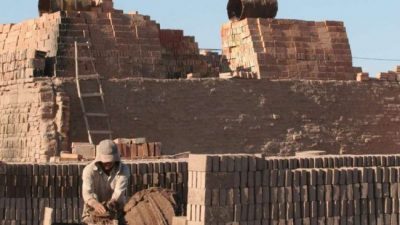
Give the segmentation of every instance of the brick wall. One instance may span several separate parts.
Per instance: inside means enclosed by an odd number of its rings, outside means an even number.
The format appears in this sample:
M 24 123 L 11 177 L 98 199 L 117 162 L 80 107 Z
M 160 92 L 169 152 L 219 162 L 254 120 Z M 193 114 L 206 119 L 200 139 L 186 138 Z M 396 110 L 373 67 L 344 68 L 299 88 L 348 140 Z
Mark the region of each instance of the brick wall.
M 163 154 L 173 154 L 190 150 L 194 153 L 225 153 L 246 152 L 250 153 L 265 152 L 272 155 L 281 154 L 292 154 L 296 151 L 309 150 L 323 150 L 334 154 L 345 152 L 350 154 L 397 153 L 400 145 L 400 137 L 397 130 L 400 125 L 399 109 L 400 101 L 398 94 L 399 88 L 396 83 L 378 81 L 374 82 L 332 81 L 279 81 L 257 80 L 158 80 L 128 79 L 122 80 L 103 81 L 107 107 L 110 113 L 114 137 L 147 137 L 148 142 L 159 141 L 163 143 Z M 60 82 L 59 90 L 64 90 L 70 97 L 70 128 L 69 133 L 70 141 L 88 141 L 75 88 L 74 82 Z
M 352 65 L 352 56 L 345 28 L 342 22 L 329 21 L 321 22 L 278 19 L 245 19 L 241 21 L 229 22 L 223 25 L 221 31 L 223 46 L 223 52 L 230 64 L 230 68 L 235 71 L 242 70 L 257 74 L 258 78 L 277 79 L 293 78 L 296 79 L 312 79 L 325 80 L 329 79 L 342 80 L 355 80 L 355 70 Z
M 399 214 L 399 187 L 400 159 L 399 155 L 391 156 L 331 156 L 312 158 L 265 158 L 246 155 L 189 155 L 189 184 L 187 214 L 188 224 L 204 225 L 221 224 L 346 224 L 398 224 Z
M 0 223 L 5 224 L 20 224 L 35 225 L 42 224 L 44 208 L 49 207 L 54 209 L 54 223 L 79 223 L 81 218 L 83 203 L 81 196 L 81 175 L 85 165 L 84 163 L 74 164 L 9 164 L 0 166 Z M 152 187 L 162 187 L 176 191 L 181 204 L 180 207 L 184 211 L 187 200 L 187 176 L 188 166 L 186 160 L 157 160 L 159 161 L 136 162 L 127 162 L 130 168 L 131 174 L 126 195 L 131 196 L 138 191 Z

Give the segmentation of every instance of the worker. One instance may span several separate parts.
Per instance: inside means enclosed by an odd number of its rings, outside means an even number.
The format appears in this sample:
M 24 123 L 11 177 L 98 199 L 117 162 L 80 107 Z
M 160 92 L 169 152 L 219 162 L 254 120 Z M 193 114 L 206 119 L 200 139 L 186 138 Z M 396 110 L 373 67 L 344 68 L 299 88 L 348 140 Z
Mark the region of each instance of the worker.
M 106 215 L 111 209 L 117 211 L 119 221 L 123 220 L 123 207 L 126 200 L 125 196 L 129 178 L 130 176 L 129 168 L 121 162 L 117 146 L 112 140 L 104 140 L 99 143 L 96 152 L 96 159 L 84 168 L 82 176 L 82 192 L 84 203 L 83 215 L 82 216 L 82 221 L 87 224 L 94 224 L 97 222 L 93 220 L 93 212 L 97 215 Z

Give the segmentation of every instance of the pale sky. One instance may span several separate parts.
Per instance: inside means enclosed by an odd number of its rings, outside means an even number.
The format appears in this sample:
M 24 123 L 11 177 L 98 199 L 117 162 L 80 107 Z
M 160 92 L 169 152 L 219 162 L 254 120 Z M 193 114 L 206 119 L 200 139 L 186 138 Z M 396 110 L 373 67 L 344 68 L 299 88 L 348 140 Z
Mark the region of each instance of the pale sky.
M 354 66 L 362 66 L 365 72 L 369 72 L 372 76 L 381 71 L 393 70 L 396 65 L 400 65 L 400 0 L 395 0 L 279 0 L 279 10 L 277 18 L 313 20 L 337 20 L 344 21 L 347 29 L 353 56 L 358 57 L 394 59 L 399 61 L 382 61 L 354 59 Z M 183 29 L 187 35 L 191 35 L 195 37 L 201 48 L 220 48 L 220 26 L 229 20 L 226 14 L 227 0 L 202 0 L 198 1 L 182 0 L 114 0 L 116 7 L 127 12 L 138 11 L 142 14 L 149 15 L 165 28 Z M 2 0 L 0 11 L 0 23 L 19 22 L 25 19 L 37 17 L 37 0 Z

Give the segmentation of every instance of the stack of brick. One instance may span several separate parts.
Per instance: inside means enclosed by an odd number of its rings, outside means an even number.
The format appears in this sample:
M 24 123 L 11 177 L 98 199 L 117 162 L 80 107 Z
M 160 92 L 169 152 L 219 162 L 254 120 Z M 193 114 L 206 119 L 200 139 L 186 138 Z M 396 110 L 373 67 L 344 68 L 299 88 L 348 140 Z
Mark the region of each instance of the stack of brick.
M 52 75 L 50 74 L 45 74 L 45 61 L 45 57 L 54 57 L 57 51 L 58 25 L 61 21 L 59 12 L 51 15 L 47 14 L 37 19 L 29 20 L 19 24 L 0 24 L 0 80 L 5 81 L 28 78 L 30 77 L 37 76 Z
M 400 156 L 363 156 L 299 158 L 286 158 L 264 159 L 260 157 L 244 155 L 189 155 L 189 183 L 187 213 L 187 224 L 205 225 L 220 224 L 343 224 L 398 224 L 400 210 L 399 205 L 400 188 L 399 184 L 400 164 Z
M 229 69 L 229 66 L 228 66 L 226 61 L 222 56 L 220 53 L 211 51 L 204 50 L 200 50 L 200 55 L 202 59 L 207 65 L 207 73 L 209 77 L 218 77 L 221 72 L 224 72 Z
M 81 177 L 85 164 L 8 164 L 0 166 L 0 223 L 5 224 L 31 224 L 35 225 L 42 224 L 43 218 L 43 213 L 46 206 L 54 209 L 54 223 L 80 223 L 83 204 L 81 192 L 81 188 L 82 184 Z M 138 191 L 152 187 L 161 187 L 175 190 L 181 200 L 182 208 L 186 206 L 187 180 L 187 162 L 182 161 L 164 161 L 134 162 L 128 162 L 131 172 L 127 195 L 130 196 Z
M 88 59 L 93 58 L 97 72 L 104 77 L 108 78 L 115 77 L 121 78 L 126 77 L 137 77 L 162 78 L 164 71 L 161 60 L 161 47 L 159 39 L 159 30 L 158 25 L 147 16 L 143 16 L 138 14 L 124 14 L 118 10 L 111 13 L 98 12 L 94 11 L 90 12 L 75 12 L 71 11 L 61 15 L 60 34 L 58 49 L 56 67 L 56 75 L 63 77 L 75 76 L 75 70 L 74 41 L 82 43 L 89 42 L 91 46 L 90 52 L 86 46 L 79 46 L 79 57 Z M 90 74 L 94 72 L 90 60 L 79 60 L 81 74 Z
M 6 81 L 36 77 L 44 76 L 45 62 L 45 57 L 46 53 L 35 50 L 26 50 L 19 52 L 20 51 L 9 53 L 4 53 L 1 57 L 0 64 L 0 68 L 1 80 Z
M 61 140 L 58 135 L 63 128 L 64 121 L 66 120 L 66 114 L 61 115 L 62 105 L 58 105 L 60 102 L 54 92 L 51 80 L 48 78 L 33 78 L 31 79 L 23 79 L 12 81 L 15 83 L 5 82 L 0 82 L 0 158 L 5 161 L 30 162 L 45 161 L 51 156 L 55 155 L 58 148 L 58 144 L 65 144 L 65 140 Z
M 248 19 L 240 21 L 229 22 L 223 25 L 221 32 L 223 44 L 223 54 L 227 59 L 233 71 L 243 70 L 252 72 L 257 74 L 258 78 L 277 79 L 318 79 L 325 80 L 329 79 L 338 80 L 355 80 L 357 69 L 352 66 L 352 56 L 345 28 L 342 22 L 329 21 L 321 22 L 314 22 L 294 20 L 272 19 Z
M 124 159 L 141 159 L 156 158 L 161 156 L 161 143 L 159 142 L 152 142 L 136 143 L 132 141 L 120 143 L 117 144 L 121 157 Z
M 378 73 L 376 77 L 378 80 L 387 81 L 399 81 L 400 79 L 399 75 L 400 73 L 400 66 L 398 66 L 393 70 L 391 70 L 387 72 L 382 72 Z
M 162 52 L 163 62 L 165 66 L 168 78 L 179 78 L 186 77 L 187 74 L 192 73 L 198 73 L 203 76 L 207 76 L 207 66 L 205 61 L 201 59 L 199 52 L 198 44 L 195 41 L 194 37 L 190 36 L 184 36 L 183 30 L 174 30 L 160 29 L 160 39 L 163 51 Z

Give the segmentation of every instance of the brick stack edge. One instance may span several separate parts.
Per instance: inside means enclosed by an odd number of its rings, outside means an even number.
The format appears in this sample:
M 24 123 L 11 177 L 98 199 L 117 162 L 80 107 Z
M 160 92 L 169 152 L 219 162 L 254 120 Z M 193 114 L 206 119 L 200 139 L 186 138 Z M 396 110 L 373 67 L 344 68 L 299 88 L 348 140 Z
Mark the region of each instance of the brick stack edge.
M 262 225 L 269 224 L 301 225 L 316 224 L 332 225 L 347 224 L 398 224 L 400 211 L 399 207 L 400 185 L 399 187 L 400 156 L 333 156 L 313 158 L 276 158 L 266 159 L 254 156 L 244 155 L 190 155 L 189 162 L 189 184 L 187 212 L 187 225 L 208 225 L 229 224 L 236 225 L 247 224 Z
M 44 208 L 49 207 L 54 209 L 54 223 L 79 223 L 83 205 L 81 194 L 81 174 L 85 164 L 8 164 L 0 166 L 0 224 L 27 225 L 35 225 L 42 224 Z M 161 187 L 171 189 L 177 192 L 177 196 L 182 204 L 180 206 L 183 211 L 186 204 L 187 188 L 187 176 L 188 166 L 186 160 L 162 160 L 163 161 L 128 162 L 131 172 L 127 195 L 130 196 L 138 191 L 152 187 Z
M 330 79 L 335 80 L 356 80 L 356 72 L 361 72 L 359 68 L 352 67 L 352 56 L 346 30 L 342 22 L 331 21 L 319 22 L 282 19 L 250 19 L 248 18 L 241 21 L 229 22 L 223 25 L 221 30 L 223 54 L 228 60 L 233 71 L 244 71 L 251 72 L 258 75 L 258 78 L 277 79 L 311 79 L 326 80 Z

